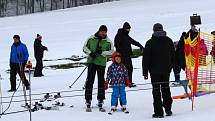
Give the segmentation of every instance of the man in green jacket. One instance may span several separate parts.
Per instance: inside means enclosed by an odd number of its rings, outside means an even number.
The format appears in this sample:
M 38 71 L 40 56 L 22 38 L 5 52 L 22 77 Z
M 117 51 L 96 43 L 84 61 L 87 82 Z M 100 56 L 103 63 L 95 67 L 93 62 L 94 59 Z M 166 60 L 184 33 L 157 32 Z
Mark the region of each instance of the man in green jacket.
M 98 104 L 99 108 L 102 109 L 103 101 L 105 99 L 104 78 L 105 70 L 107 59 L 107 55 L 111 55 L 111 53 L 115 50 L 111 41 L 107 36 L 107 28 L 105 25 L 101 25 L 99 28 L 99 29 L 95 34 L 88 38 L 84 45 L 83 49 L 84 53 L 88 55 L 87 64 L 88 62 L 88 70 L 85 92 L 85 96 L 87 108 L 90 109 L 91 105 L 92 96 L 92 92 L 95 76 L 95 75 L 97 71 L 98 81 L 98 96 L 97 94 Z

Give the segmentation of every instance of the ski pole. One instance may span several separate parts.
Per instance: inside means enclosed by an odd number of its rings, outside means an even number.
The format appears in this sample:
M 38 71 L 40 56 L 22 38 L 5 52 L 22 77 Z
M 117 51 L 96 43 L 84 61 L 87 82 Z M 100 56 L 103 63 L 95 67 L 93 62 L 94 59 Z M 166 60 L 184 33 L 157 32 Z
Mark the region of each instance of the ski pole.
M 76 79 L 69 87 L 69 88 L 73 88 L 72 87 L 78 80 L 87 68 L 88 67 L 87 65 Z
M 24 97 L 25 101 L 25 106 L 29 105 L 28 104 L 27 102 L 26 91 L 24 83 L 25 78 L 24 71 L 25 67 L 23 67 L 23 63 L 21 62 L 23 58 L 23 55 L 21 54 L 17 54 L 17 56 L 19 60 L 19 72 L 20 70 L 19 74 L 20 72 L 20 77 L 22 82 L 23 88 Z M 24 66 L 25 66 L 25 65 L 24 64 Z
M 31 78 L 30 77 L 31 73 L 32 65 L 31 61 L 28 61 L 26 67 L 27 69 L 28 67 L 29 73 L 29 101 L 30 99 L 29 103 L 29 107 L 30 117 L 30 121 L 32 121 L 32 114 L 31 111 L 32 113 L 31 106 L 31 102 L 32 104 L 31 99 Z
M 22 63 L 20 61 L 19 65 L 20 71 L 20 77 L 22 82 L 23 90 L 24 97 L 25 101 L 25 106 L 29 105 L 28 104 L 27 102 L 26 91 L 24 83 L 24 78 L 25 80 L 24 75 L 24 69 Z

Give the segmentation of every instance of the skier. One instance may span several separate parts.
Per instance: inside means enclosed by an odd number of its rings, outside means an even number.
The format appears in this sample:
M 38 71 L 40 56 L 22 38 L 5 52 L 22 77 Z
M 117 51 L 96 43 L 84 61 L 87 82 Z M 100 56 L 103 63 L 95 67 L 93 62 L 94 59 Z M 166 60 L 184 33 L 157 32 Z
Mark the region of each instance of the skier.
M 136 41 L 132 38 L 129 35 L 129 34 L 131 27 L 129 23 L 127 22 L 126 21 L 123 25 L 123 28 L 120 28 L 117 33 L 114 40 L 114 45 L 116 49 L 116 51 L 122 54 L 122 63 L 125 64 L 125 65 L 128 70 L 129 81 L 130 80 L 131 80 L 132 86 L 133 87 L 135 87 L 136 86 L 133 81 L 132 78 L 133 67 L 131 58 L 132 52 L 131 44 L 136 46 L 140 47 L 141 50 L 145 49 L 144 48 L 140 43 Z
M 105 89 L 109 88 L 108 87 L 109 82 L 113 89 L 112 95 L 111 98 L 111 110 L 112 112 L 116 111 L 116 107 L 118 103 L 118 98 L 120 98 L 120 100 L 122 107 L 122 111 L 128 113 L 128 111 L 126 109 L 127 102 L 126 97 L 125 86 L 131 87 L 131 83 L 128 77 L 128 72 L 126 68 L 122 62 L 121 63 L 121 59 L 122 55 L 120 53 L 116 52 L 115 51 L 112 55 L 112 63 L 109 67 L 107 73 L 107 75 L 105 83 Z
M 92 36 L 88 38 L 84 45 L 83 49 L 84 53 L 88 55 L 87 64 L 88 62 L 88 71 L 86 83 L 85 93 L 85 97 L 87 109 L 86 111 L 91 113 L 91 109 L 92 91 L 93 86 L 96 72 L 97 72 L 98 80 L 98 94 L 97 96 L 99 109 L 100 108 L 101 110 L 104 102 L 103 101 L 105 98 L 105 91 L 104 86 L 105 78 L 104 80 L 105 68 L 107 59 L 107 55 L 111 55 L 111 53 L 115 50 L 111 41 L 107 36 L 107 28 L 105 25 L 101 25 L 99 28 L 99 30 Z
M 171 70 L 174 64 L 175 55 L 174 46 L 173 42 L 172 41 L 169 37 L 167 37 L 166 33 L 163 29 L 163 27 L 160 23 L 156 23 L 155 25 L 154 23 L 153 29 L 154 33 L 152 35 L 151 39 L 149 39 L 146 43 L 144 52 L 143 63 L 143 73 L 144 79 L 148 79 L 148 72 L 150 73 L 152 86 L 153 88 L 152 92 L 153 94 L 153 98 L 154 114 L 151 116 L 154 118 L 163 118 L 164 116 L 163 108 L 164 106 L 167 117 L 172 115 L 171 106 L 172 108 L 172 101 L 170 89 L 169 84 L 169 78 Z M 163 102 L 161 98 L 161 96 L 163 98 Z
M 26 45 L 20 41 L 20 36 L 18 35 L 14 35 L 13 38 L 14 42 L 11 47 L 10 58 L 10 79 L 11 89 L 7 91 L 10 92 L 16 91 L 16 74 L 18 73 L 27 90 L 29 90 L 29 83 L 27 79 L 26 78 L 24 71 L 25 66 L 28 60 L 29 55 L 28 52 Z
M 44 53 L 45 50 L 48 51 L 48 48 L 44 46 L 43 46 L 41 42 L 42 42 L 42 36 L 38 34 L 37 35 L 37 36 L 34 42 L 34 54 L 36 61 L 36 65 L 34 73 L 34 77 L 39 77 L 44 76 L 42 72 L 43 66 L 43 62 L 42 60 Z

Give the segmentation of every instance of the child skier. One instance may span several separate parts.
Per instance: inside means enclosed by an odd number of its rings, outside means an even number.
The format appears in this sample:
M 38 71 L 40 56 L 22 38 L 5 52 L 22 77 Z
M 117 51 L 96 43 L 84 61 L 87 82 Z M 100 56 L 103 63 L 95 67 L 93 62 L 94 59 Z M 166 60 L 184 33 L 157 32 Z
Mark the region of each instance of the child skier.
M 120 53 L 116 52 L 115 51 L 112 55 L 112 62 L 113 62 L 109 67 L 107 73 L 107 75 L 106 80 L 104 86 L 106 90 L 108 88 L 108 84 L 110 81 L 110 85 L 112 85 L 113 90 L 111 98 L 111 112 L 109 114 L 112 112 L 116 111 L 116 107 L 118 103 L 118 98 L 120 99 L 120 103 L 122 107 L 122 111 L 126 113 L 129 113 L 126 109 L 127 102 L 126 97 L 125 86 L 131 87 L 131 83 L 128 77 L 128 72 L 125 66 L 121 63 L 121 59 L 122 55 Z

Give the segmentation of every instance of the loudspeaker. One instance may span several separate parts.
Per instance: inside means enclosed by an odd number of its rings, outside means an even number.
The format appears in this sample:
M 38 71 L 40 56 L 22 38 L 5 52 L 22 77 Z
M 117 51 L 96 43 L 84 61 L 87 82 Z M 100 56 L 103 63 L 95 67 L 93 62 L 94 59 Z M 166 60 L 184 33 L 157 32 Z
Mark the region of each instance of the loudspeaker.
M 199 15 L 195 14 L 192 15 L 194 16 L 190 16 L 190 24 L 193 25 L 197 25 L 201 24 L 201 17 Z

